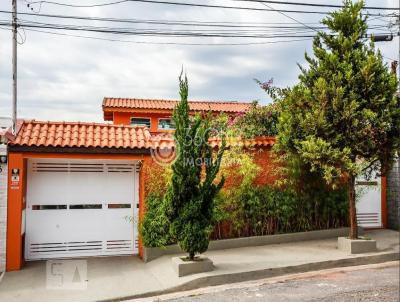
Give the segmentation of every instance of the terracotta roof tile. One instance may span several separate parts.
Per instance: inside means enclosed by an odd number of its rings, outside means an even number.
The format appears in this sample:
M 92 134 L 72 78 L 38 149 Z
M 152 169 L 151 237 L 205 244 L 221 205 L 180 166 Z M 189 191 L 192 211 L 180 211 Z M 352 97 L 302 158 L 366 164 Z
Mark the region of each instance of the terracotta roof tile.
M 226 140 L 226 146 L 229 147 L 237 146 L 250 147 L 262 147 L 273 146 L 275 143 L 275 137 L 261 136 L 260 137 L 256 137 L 251 139 L 247 139 L 238 137 L 228 137 Z M 221 139 L 217 138 L 209 138 L 209 143 L 212 147 L 216 147 L 220 145 L 221 143 Z
M 75 122 L 60 122 L 38 121 L 33 120 L 31 121 L 23 121 L 15 138 L 8 143 L 13 146 L 52 147 L 71 147 L 94 148 L 155 149 L 157 148 L 166 149 L 175 147 L 175 141 L 172 133 L 151 134 L 147 128 L 143 127 L 138 127 L 118 125 Z M 227 138 L 227 146 L 244 146 L 248 147 L 265 146 L 272 146 L 275 142 L 275 137 L 256 137 L 252 139 L 232 138 Z M 221 144 L 220 138 L 211 138 L 209 142 L 213 148 Z
M 105 97 L 103 101 L 103 110 L 113 108 L 136 109 L 144 109 L 167 110 L 173 110 L 178 102 L 177 100 L 153 99 L 122 98 L 115 98 Z M 220 101 L 189 101 L 189 105 L 191 110 L 196 111 L 203 111 L 226 112 L 230 113 L 243 112 L 247 111 L 251 106 L 251 102 Z
M 15 146 L 73 147 L 89 147 L 112 148 L 150 148 L 152 144 L 150 132 L 147 128 L 106 124 L 85 123 L 77 122 L 55 122 L 37 121 L 33 120 L 23 122 L 17 135 L 9 144 Z

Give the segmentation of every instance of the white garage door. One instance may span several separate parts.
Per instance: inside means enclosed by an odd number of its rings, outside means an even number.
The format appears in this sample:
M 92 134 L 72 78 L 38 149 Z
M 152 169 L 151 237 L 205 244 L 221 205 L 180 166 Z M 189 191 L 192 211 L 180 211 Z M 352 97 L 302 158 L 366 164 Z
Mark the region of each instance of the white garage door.
M 29 260 L 55 258 L 133 254 L 138 253 L 138 239 L 137 226 L 139 195 L 138 190 L 139 179 L 136 161 L 80 160 L 65 160 L 41 159 L 28 161 L 28 170 L 26 204 L 26 220 L 25 259 Z

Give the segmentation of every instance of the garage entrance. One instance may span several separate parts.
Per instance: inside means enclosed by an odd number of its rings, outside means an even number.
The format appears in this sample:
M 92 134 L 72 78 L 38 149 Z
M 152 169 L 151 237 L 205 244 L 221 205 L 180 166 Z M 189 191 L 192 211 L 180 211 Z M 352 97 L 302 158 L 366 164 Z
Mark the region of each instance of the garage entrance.
M 26 203 L 25 260 L 73 257 L 120 255 L 130 255 L 138 253 L 138 233 L 137 229 L 139 200 L 139 164 L 135 161 L 109 160 L 90 160 L 28 159 Z

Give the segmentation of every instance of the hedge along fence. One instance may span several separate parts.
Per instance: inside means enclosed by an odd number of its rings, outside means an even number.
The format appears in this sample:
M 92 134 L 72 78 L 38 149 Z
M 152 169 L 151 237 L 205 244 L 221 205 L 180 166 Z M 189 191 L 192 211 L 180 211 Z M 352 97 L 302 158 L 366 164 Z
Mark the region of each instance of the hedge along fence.
M 242 149 L 228 150 L 224 158 L 231 161 L 220 170 L 227 179 L 224 187 L 216 201 L 214 223 L 215 227 L 210 232 L 211 239 L 223 239 L 317 230 L 347 226 L 347 196 L 345 190 L 341 189 L 333 190 L 324 186 L 318 175 L 301 172 L 297 176 L 301 181 L 295 186 L 287 186 L 284 190 L 273 185 L 282 178 L 277 173 L 282 173 L 275 160 L 271 147 L 253 149 Z M 157 247 L 175 243 L 168 233 L 169 225 L 163 213 L 163 195 L 166 190 L 171 172 L 169 168 L 160 166 L 154 163 L 144 167 L 146 211 L 145 216 L 141 224 L 141 231 L 144 245 L 148 247 Z

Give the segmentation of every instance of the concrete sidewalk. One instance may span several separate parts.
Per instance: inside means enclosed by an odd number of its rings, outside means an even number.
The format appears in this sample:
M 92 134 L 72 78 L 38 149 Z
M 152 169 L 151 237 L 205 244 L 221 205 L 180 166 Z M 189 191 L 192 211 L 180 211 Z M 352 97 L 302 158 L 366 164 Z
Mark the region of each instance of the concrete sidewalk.
M 178 278 L 172 268 L 171 259 L 174 255 L 164 256 L 146 264 L 135 257 L 87 258 L 88 277 L 86 290 L 72 290 L 46 289 L 46 261 L 28 263 L 22 271 L 6 273 L 0 285 L 0 301 L 36 301 L 41 302 L 52 301 L 83 301 L 116 300 L 169 292 L 177 290 L 186 290 L 206 286 L 264 278 L 281 275 L 342 266 L 358 265 L 391 261 L 399 259 L 399 232 L 388 230 L 376 230 L 365 233 L 378 242 L 378 252 L 358 255 L 349 255 L 336 249 L 337 239 L 330 239 L 232 249 L 206 252 L 206 255 L 214 261 L 215 271 Z

